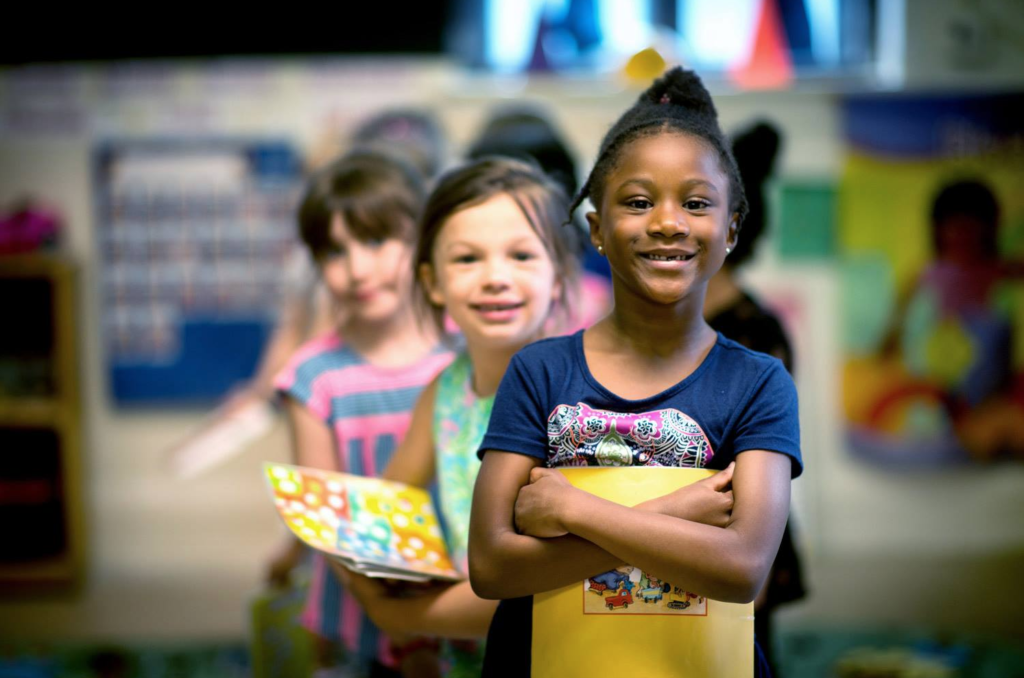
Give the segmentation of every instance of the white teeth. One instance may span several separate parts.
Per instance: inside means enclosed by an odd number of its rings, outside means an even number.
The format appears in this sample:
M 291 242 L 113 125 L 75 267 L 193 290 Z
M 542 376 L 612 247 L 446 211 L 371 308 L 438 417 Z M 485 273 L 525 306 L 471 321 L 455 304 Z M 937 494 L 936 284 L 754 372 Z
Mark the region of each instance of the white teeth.
M 651 260 L 658 261 L 679 261 L 688 259 L 690 257 L 684 256 L 677 256 L 667 257 L 651 254 L 645 256 Z

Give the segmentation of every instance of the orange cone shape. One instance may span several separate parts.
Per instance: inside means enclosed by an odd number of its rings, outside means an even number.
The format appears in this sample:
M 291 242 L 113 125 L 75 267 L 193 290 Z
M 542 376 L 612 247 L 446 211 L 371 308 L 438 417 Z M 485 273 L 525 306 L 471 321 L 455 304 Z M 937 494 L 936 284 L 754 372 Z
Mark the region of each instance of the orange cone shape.
M 761 0 L 754 36 L 754 43 L 747 62 L 731 69 L 729 74 L 732 81 L 742 89 L 772 89 L 783 88 L 789 85 L 793 78 L 793 70 L 792 61 L 777 3 L 773 0 Z

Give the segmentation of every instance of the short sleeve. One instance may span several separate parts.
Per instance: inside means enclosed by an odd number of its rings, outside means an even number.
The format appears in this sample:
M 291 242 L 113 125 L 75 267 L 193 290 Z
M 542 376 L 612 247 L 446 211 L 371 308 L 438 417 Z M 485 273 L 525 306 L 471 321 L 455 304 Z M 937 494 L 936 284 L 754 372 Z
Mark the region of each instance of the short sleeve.
M 279 396 L 290 397 L 308 409 L 319 419 L 328 422 L 330 417 L 330 400 L 320 377 L 320 352 L 326 342 L 322 340 L 307 344 L 294 354 L 274 379 L 274 387 Z
M 525 359 L 520 353 L 513 357 L 496 393 L 487 431 L 477 454 L 481 459 L 487 449 L 523 454 L 543 460 L 547 459 L 547 413 L 545 407 L 547 382 L 539 365 Z
M 796 388 L 790 376 L 779 361 L 774 360 L 757 381 L 737 423 L 733 444 L 734 453 L 750 450 L 766 450 L 788 455 L 792 462 L 792 478 L 802 474 L 803 465 L 800 447 L 799 412 Z

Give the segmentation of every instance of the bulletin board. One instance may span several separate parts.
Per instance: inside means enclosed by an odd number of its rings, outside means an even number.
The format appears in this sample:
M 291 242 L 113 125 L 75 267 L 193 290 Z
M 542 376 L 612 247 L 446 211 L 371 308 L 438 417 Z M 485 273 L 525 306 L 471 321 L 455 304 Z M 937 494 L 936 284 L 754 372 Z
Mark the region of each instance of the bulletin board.
M 211 403 L 252 375 L 280 306 L 287 260 L 293 257 L 296 247 L 295 208 L 301 186 L 301 168 L 297 153 L 287 142 L 224 138 L 199 140 L 135 139 L 102 142 L 93 153 L 103 337 L 111 397 L 116 405 L 202 405 Z

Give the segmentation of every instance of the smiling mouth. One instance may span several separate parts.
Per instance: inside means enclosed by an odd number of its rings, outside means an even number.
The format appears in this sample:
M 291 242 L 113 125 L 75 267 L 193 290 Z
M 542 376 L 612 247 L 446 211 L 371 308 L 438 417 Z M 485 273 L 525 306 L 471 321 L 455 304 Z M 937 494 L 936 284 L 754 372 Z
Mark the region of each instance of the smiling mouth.
M 652 261 L 687 261 L 694 258 L 695 254 L 688 254 L 672 255 L 668 256 L 649 253 L 643 253 L 639 256 Z
M 496 312 L 512 310 L 519 308 L 524 304 L 521 302 L 514 302 L 516 303 L 494 304 L 476 304 L 472 306 L 476 310 L 484 312 Z

